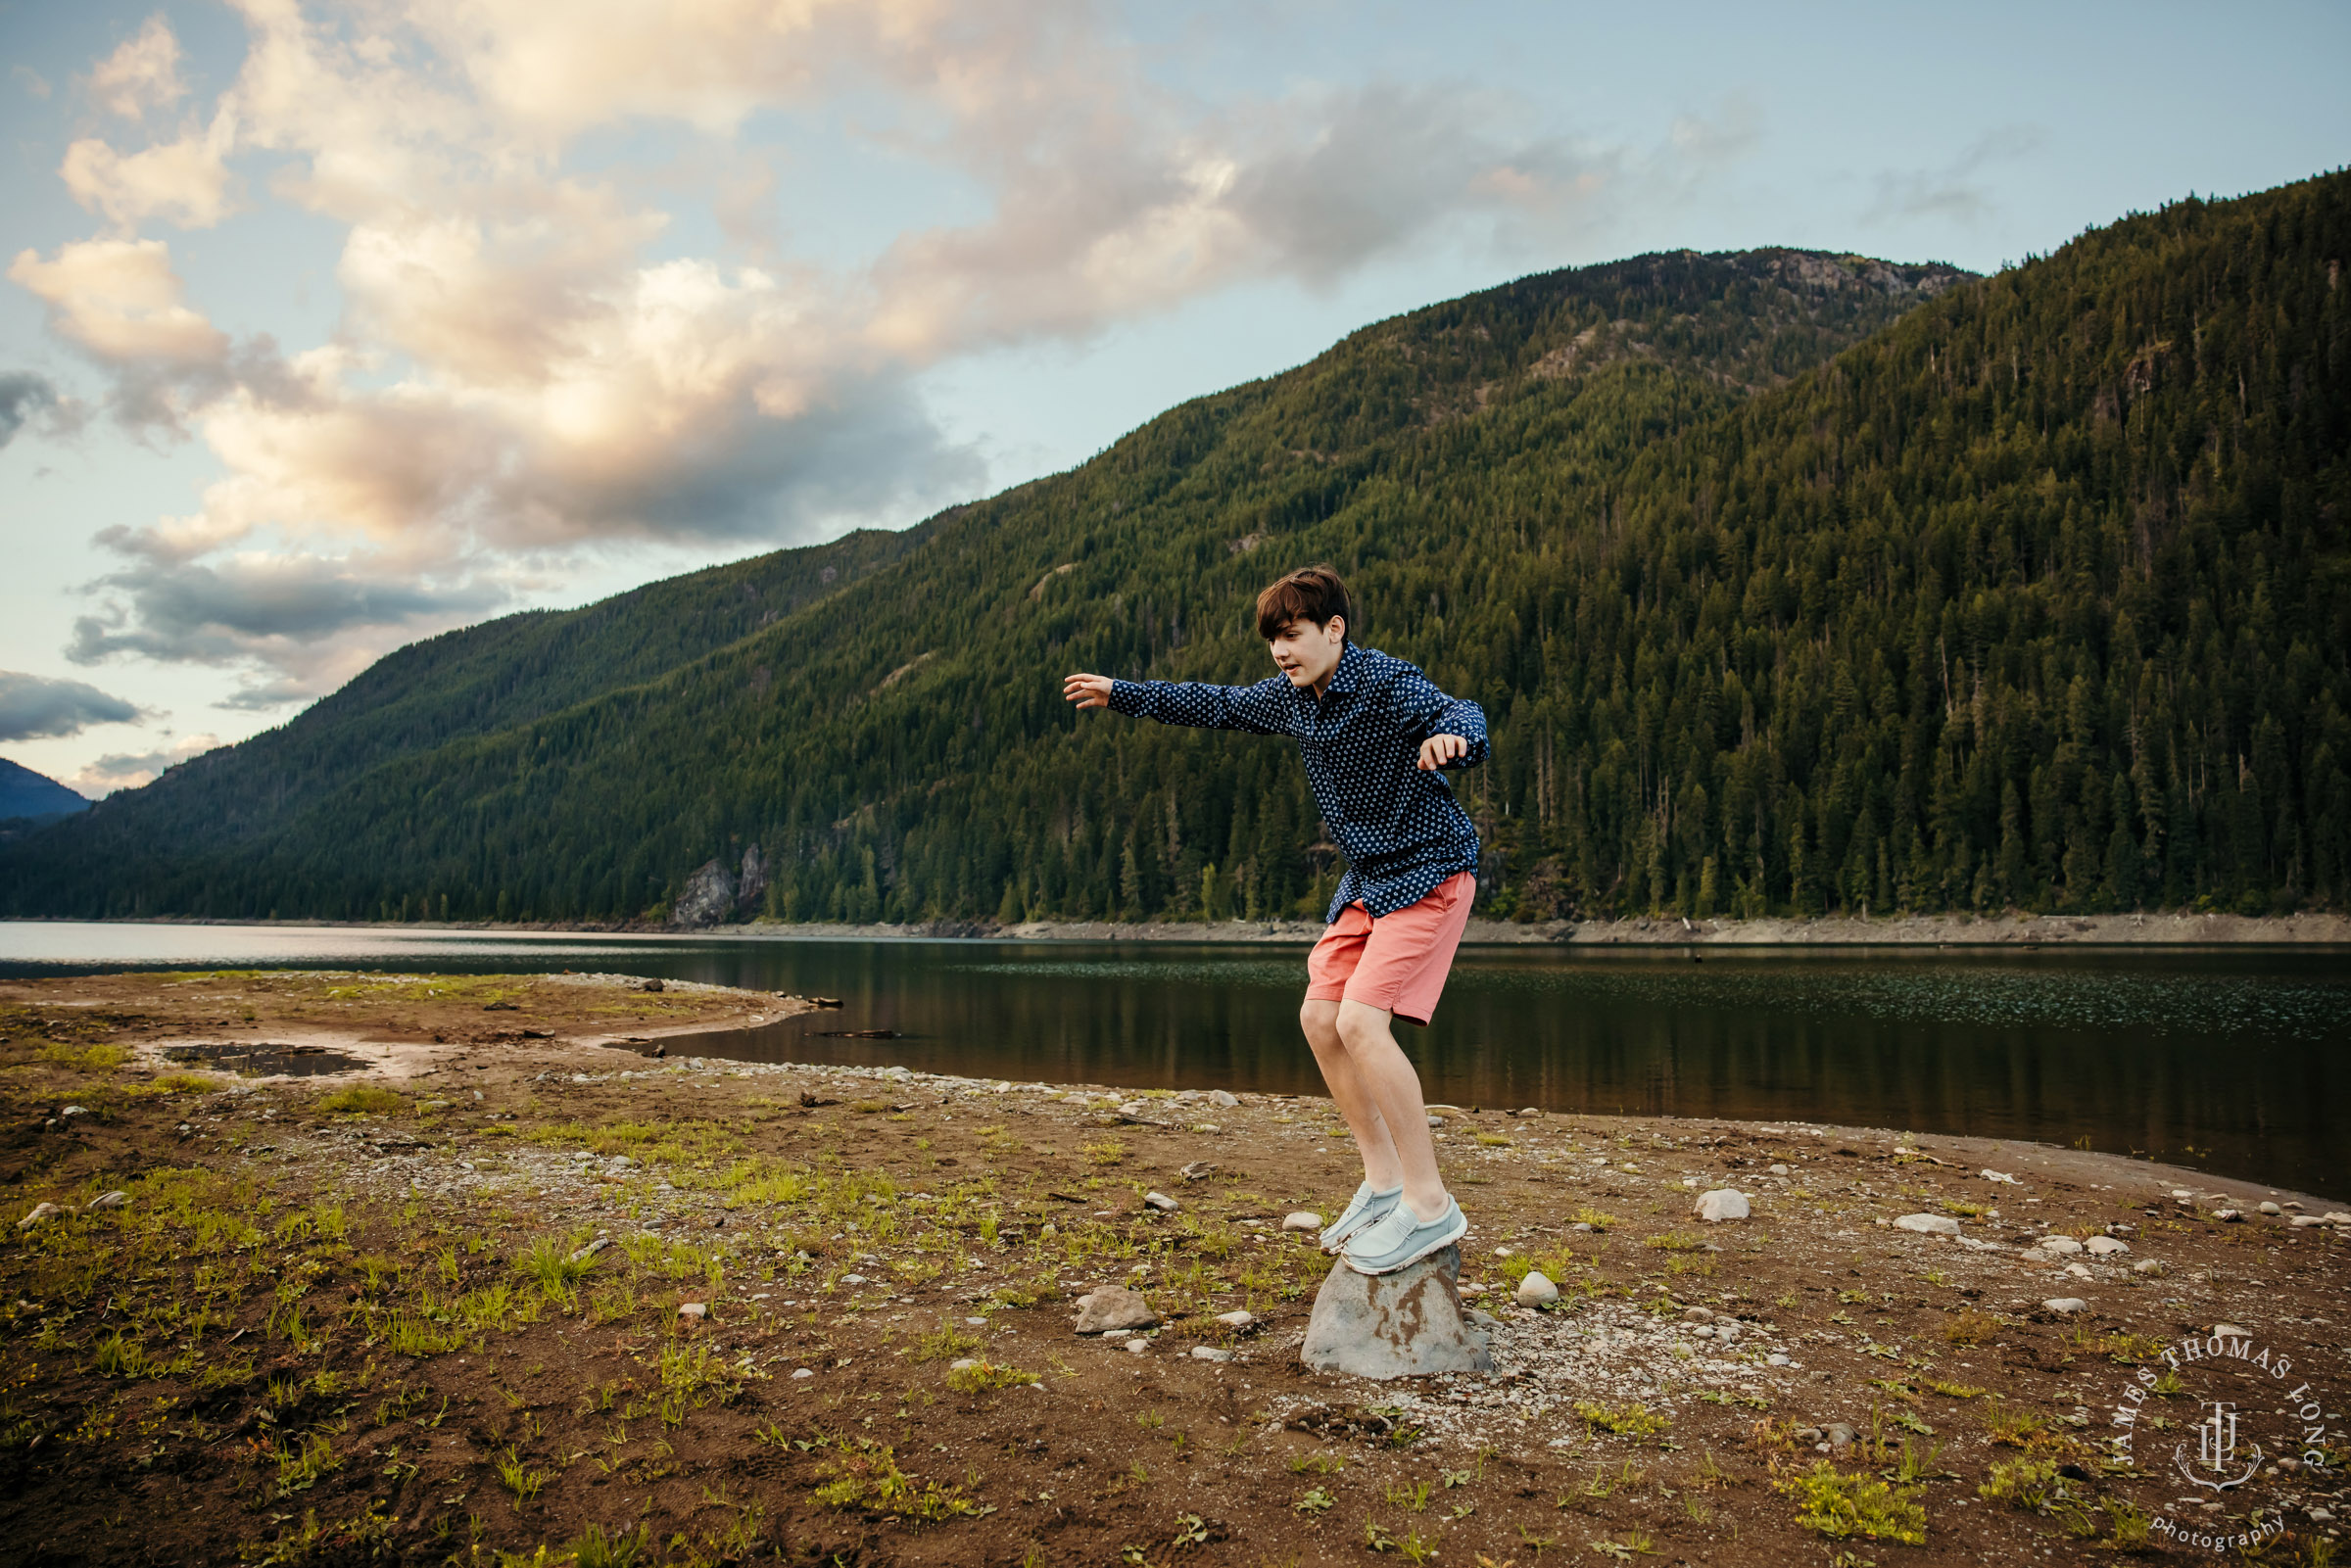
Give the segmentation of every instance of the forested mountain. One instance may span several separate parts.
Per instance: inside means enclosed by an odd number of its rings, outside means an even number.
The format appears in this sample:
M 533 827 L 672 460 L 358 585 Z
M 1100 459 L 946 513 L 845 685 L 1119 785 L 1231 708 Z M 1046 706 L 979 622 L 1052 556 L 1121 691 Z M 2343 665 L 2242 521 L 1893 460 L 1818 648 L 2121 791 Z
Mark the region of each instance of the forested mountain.
M 90 803 L 79 794 L 45 776 L 0 758 L 0 822 L 22 825 L 85 810 Z
M 480 724 L 430 728 L 440 700 L 396 681 L 418 719 L 412 744 L 356 717 L 338 755 L 370 757 L 231 835 L 201 821 L 199 763 L 5 851 L 6 895 L 16 911 L 612 918 L 663 913 L 696 864 L 758 853 L 749 906 L 793 919 L 1317 913 L 1336 872 L 1286 744 L 1068 712 L 1057 693 L 1065 670 L 1248 681 L 1269 668 L 1246 619 L 1254 589 L 1289 565 L 1327 559 L 1355 585 L 1363 637 L 1487 705 L 1494 760 L 1459 783 L 1490 844 L 1486 907 L 1531 919 L 1554 914 L 2341 904 L 2351 867 L 2350 301 L 2351 177 L 2338 173 L 2231 203 L 2183 202 L 2117 223 L 1991 279 L 1794 252 L 1661 256 L 1535 278 L 1365 329 L 1299 370 L 1177 407 L 1076 470 L 942 515 L 898 558 L 666 673 Z

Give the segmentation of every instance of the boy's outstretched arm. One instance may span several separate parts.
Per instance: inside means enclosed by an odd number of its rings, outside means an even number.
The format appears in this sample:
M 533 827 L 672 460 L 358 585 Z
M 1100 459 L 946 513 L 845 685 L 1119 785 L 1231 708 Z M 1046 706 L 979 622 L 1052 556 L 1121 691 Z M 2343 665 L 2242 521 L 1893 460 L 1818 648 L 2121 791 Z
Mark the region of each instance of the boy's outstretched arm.
M 1398 679 L 1390 689 L 1389 697 L 1408 735 L 1419 740 L 1417 766 L 1423 771 L 1474 766 L 1487 760 L 1490 739 L 1482 707 L 1473 701 L 1449 697 L 1416 670 Z
M 1284 703 L 1289 700 L 1288 683 L 1278 676 L 1252 687 L 1227 687 L 1203 683 L 1132 682 L 1076 672 L 1064 678 L 1064 696 L 1080 708 L 1108 707 L 1121 713 L 1177 725 L 1242 731 L 1269 735 L 1286 733 Z

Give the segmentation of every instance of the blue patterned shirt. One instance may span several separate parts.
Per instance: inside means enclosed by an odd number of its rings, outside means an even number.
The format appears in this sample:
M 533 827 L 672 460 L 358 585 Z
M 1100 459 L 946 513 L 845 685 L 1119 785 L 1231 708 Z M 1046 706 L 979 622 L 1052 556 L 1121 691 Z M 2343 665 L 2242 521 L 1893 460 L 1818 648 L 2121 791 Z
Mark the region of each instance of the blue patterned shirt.
M 1475 829 L 1441 776 L 1417 768 L 1418 744 L 1435 734 L 1459 735 L 1469 743 L 1464 757 L 1448 766 L 1464 767 L 1484 762 L 1490 750 L 1485 716 L 1477 703 L 1448 696 L 1412 663 L 1349 643 L 1320 700 L 1279 675 L 1246 688 L 1188 683 L 1115 681 L 1109 702 L 1114 711 L 1166 723 L 1293 736 L 1298 742 L 1323 822 L 1350 864 L 1324 919 L 1334 921 L 1347 904 L 1360 901 L 1374 919 L 1417 903 L 1453 875 L 1475 871 L 1480 853 Z

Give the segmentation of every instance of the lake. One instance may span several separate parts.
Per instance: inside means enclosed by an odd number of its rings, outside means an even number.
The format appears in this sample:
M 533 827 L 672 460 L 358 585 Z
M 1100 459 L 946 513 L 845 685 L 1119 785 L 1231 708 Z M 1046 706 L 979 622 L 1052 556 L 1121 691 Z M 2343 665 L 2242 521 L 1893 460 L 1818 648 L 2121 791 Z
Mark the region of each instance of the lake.
M 2351 1196 L 2343 1112 L 2351 1102 L 2351 961 L 2330 949 L 1710 949 L 1541 948 L 1464 948 L 1432 1027 L 1398 1030 L 1434 1101 L 1475 1106 L 1846 1122 L 1903 1130 L 2023 1138 L 2146 1157 L 2340 1198 Z M 794 940 L 316 927 L 0 923 L 0 977 L 161 968 L 287 967 L 475 972 L 593 969 L 842 998 L 845 1007 L 707 1042 L 698 1051 L 754 1060 L 872 1064 L 1023 1080 L 1319 1092 L 1319 1079 L 1296 1027 L 1304 946 L 932 940 Z M 860 1028 L 897 1031 L 891 1040 L 838 1037 Z

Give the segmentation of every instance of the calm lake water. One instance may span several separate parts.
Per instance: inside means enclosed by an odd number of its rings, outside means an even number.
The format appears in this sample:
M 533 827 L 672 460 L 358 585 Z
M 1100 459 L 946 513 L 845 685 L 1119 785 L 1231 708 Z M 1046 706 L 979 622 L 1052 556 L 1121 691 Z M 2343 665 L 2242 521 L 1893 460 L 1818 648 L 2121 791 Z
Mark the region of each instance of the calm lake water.
M 1493 1107 L 1803 1119 L 2045 1141 L 2148 1157 L 2342 1198 L 2351 1184 L 2351 955 L 2332 950 L 1868 951 L 1683 950 L 1464 948 L 1432 1027 L 1399 1030 L 1434 1101 Z M 152 968 L 315 967 L 481 973 L 579 969 L 683 978 L 842 998 L 845 1008 L 717 1040 L 700 1051 L 757 1060 L 873 1064 L 1028 1080 L 1316 1092 L 1320 1084 L 1295 1024 L 1304 947 L 938 941 L 763 940 L 315 928 L 0 923 L 0 976 Z M 827 1037 L 851 1028 L 900 1031 L 887 1041 Z

